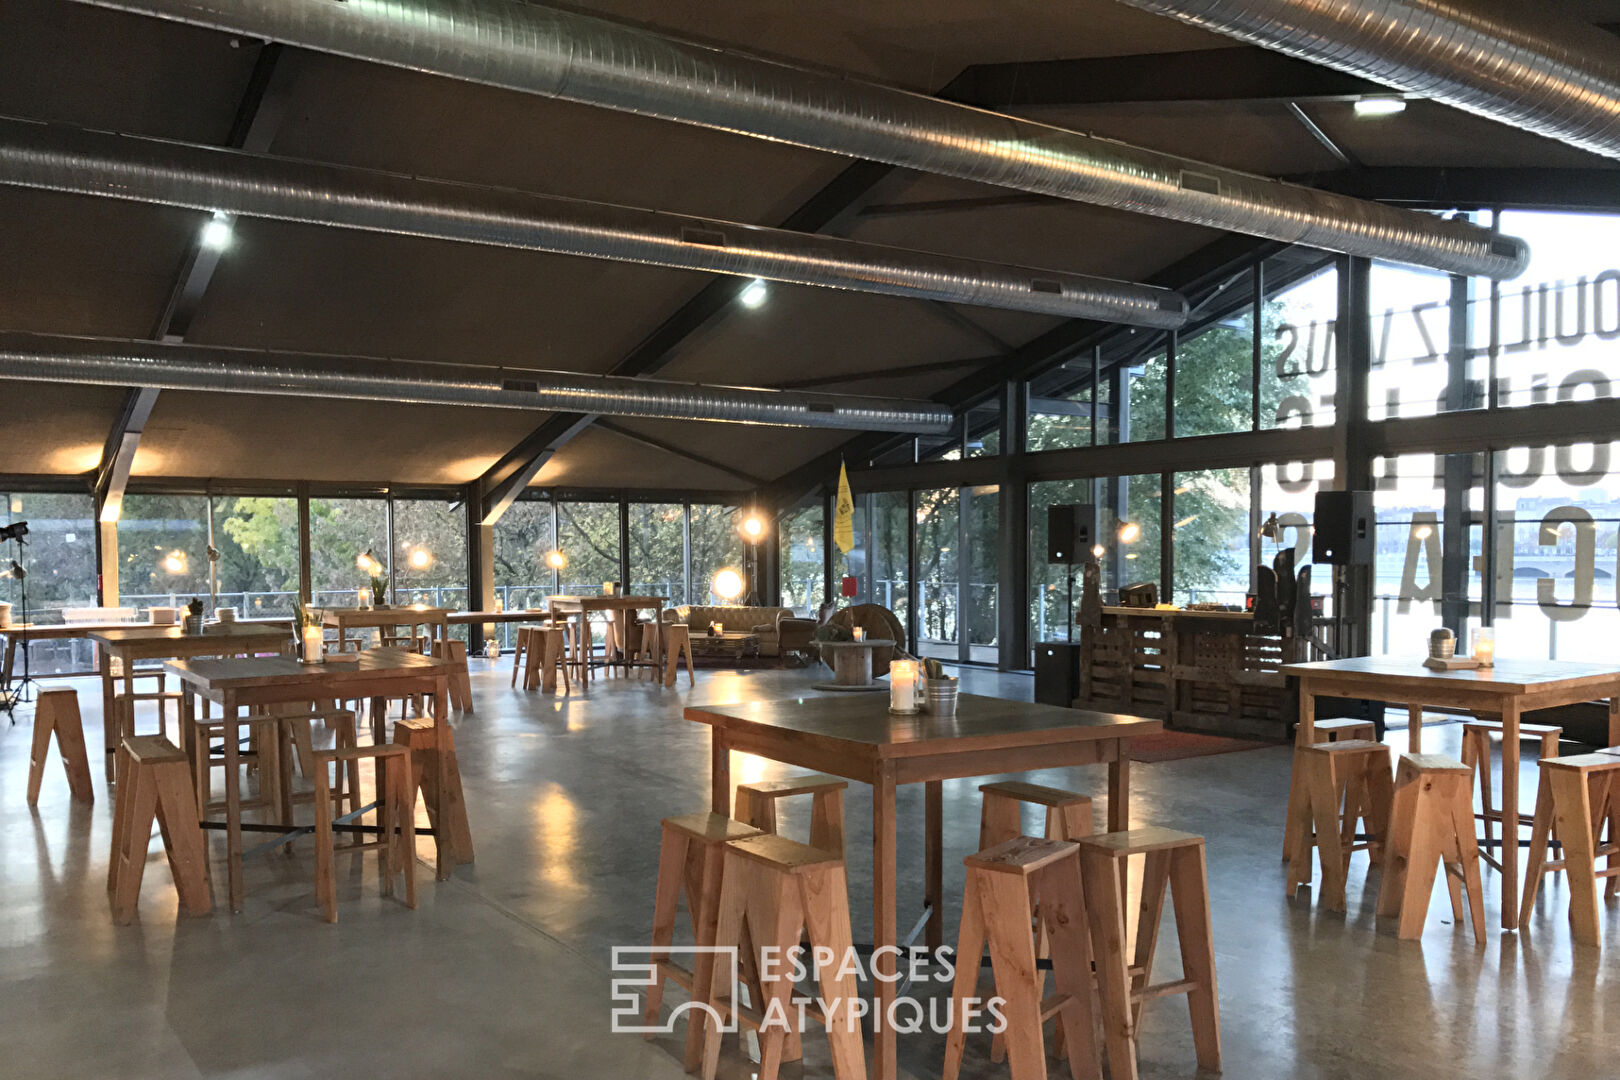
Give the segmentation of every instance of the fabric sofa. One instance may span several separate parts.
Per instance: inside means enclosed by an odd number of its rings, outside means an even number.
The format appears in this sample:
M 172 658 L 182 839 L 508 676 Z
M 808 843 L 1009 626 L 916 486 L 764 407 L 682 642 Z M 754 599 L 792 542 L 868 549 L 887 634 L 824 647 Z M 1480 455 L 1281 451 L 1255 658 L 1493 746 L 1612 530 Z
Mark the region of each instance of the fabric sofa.
M 752 633 L 759 637 L 761 657 L 781 658 L 786 653 L 798 652 L 807 647 L 815 626 L 814 620 L 797 618 L 791 609 L 779 607 L 730 605 L 724 606 L 683 605 L 673 609 L 673 619 L 692 628 L 694 633 L 706 632 L 711 623 L 718 623 L 728 632 Z

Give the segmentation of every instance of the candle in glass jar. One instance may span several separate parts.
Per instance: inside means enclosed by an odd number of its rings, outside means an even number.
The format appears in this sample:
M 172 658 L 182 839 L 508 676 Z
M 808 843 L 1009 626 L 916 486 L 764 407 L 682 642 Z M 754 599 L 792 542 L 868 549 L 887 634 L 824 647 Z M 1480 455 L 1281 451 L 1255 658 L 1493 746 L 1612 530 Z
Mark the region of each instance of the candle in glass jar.
M 1494 667 L 1494 648 L 1495 644 L 1494 627 L 1479 627 L 1474 630 L 1472 641 L 1472 654 L 1475 660 L 1483 667 Z
M 856 627 L 852 629 L 853 640 L 859 642 L 864 641 L 866 637 L 866 630 L 862 627 Z
M 357 590 L 357 607 L 364 609 L 370 607 L 372 603 L 372 590 L 368 587 L 362 587 Z
M 893 660 L 890 667 L 891 693 L 890 711 L 897 713 L 913 713 L 917 711 L 916 690 L 918 671 L 916 662 L 909 660 Z
M 302 635 L 305 661 L 314 662 L 321 660 L 324 647 L 324 628 L 319 624 L 311 624 L 303 626 Z

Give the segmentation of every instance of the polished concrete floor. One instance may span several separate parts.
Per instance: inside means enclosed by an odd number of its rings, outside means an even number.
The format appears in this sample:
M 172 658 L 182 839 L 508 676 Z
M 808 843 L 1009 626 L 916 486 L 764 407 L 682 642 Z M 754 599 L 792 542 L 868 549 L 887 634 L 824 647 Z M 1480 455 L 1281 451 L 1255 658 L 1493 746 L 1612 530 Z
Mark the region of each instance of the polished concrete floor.
M 707 729 L 681 719 L 682 705 L 804 693 L 815 677 L 804 671 L 701 672 L 697 688 L 668 691 L 640 681 L 606 680 L 570 697 L 511 691 L 505 673 L 474 662 L 475 713 L 457 718 L 457 740 L 478 859 L 441 884 L 420 864 L 420 910 L 378 897 L 372 861 L 341 871 L 339 924 L 321 923 L 312 892 L 313 858 L 307 848 L 250 862 L 245 913 L 182 919 L 155 844 L 136 925 L 115 929 L 106 916 L 105 877 L 112 805 L 97 773 L 94 807 L 72 805 L 54 759 L 37 811 L 25 806 L 28 720 L 0 733 L 0 1075 L 8 1078 L 367 1077 L 682 1077 L 675 1040 L 609 1034 L 611 946 L 645 942 L 649 929 L 660 817 L 703 807 L 708 787 Z M 1488 940 L 1476 944 L 1437 894 L 1422 942 L 1402 943 L 1373 915 L 1376 881 L 1356 857 L 1347 917 L 1315 909 L 1308 892 L 1286 899 L 1278 855 L 1290 757 L 1284 748 L 1266 749 L 1136 767 L 1133 819 L 1203 833 L 1208 846 L 1227 1077 L 1242 1078 L 1600 1078 L 1620 1073 L 1620 950 L 1571 949 L 1561 882 L 1550 882 L 1526 936 L 1498 932 L 1498 876 L 1486 869 Z M 1184 1005 L 1172 998 L 1147 1007 L 1139 1050 L 1143 1077 L 1191 1077 L 1196 1073 Z M 954 939 L 962 864 L 977 834 L 977 780 L 945 784 L 947 940 Z M 870 939 L 870 797 L 857 784 L 849 792 L 851 902 L 857 938 Z M 902 924 L 922 905 L 922 790 L 908 787 L 899 794 Z M 921 1034 L 901 1041 L 901 1068 L 915 1077 L 938 1076 L 944 1040 Z M 1028 678 L 968 672 L 966 689 L 1027 698 Z M 1102 769 L 1030 773 L 1030 778 L 1103 795 Z M 784 1066 L 784 1078 L 830 1075 L 823 1043 L 808 1037 L 805 1063 Z M 970 1042 L 964 1076 L 1004 1076 L 983 1039 Z M 98 695 L 89 681 L 78 683 L 91 744 L 99 744 Z M 1426 749 L 1456 752 L 1456 727 L 1426 728 Z M 749 1078 L 750 1066 L 728 1042 L 722 1075 Z M 739 758 L 734 778 L 772 776 L 775 765 Z M 1177 963 L 1169 935 L 1155 978 L 1173 978 Z M 1620 941 L 1620 908 L 1608 903 L 1604 932 Z M 804 813 L 788 812 L 783 831 L 804 829 Z

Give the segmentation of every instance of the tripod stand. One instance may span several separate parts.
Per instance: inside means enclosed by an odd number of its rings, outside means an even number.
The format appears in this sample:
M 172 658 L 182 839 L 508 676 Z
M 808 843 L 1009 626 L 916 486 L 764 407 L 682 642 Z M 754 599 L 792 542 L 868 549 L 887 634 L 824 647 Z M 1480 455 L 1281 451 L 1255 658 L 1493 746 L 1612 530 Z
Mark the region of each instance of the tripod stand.
M 13 683 L 8 680 L 11 672 L 7 672 L 8 682 L 0 693 L 0 707 L 4 708 L 12 725 L 16 722 L 15 710 L 18 704 L 28 701 L 28 688 L 38 682 L 31 677 L 29 650 L 28 651 L 30 618 L 26 580 L 28 576 L 21 562 L 22 550 L 25 543 L 19 534 L 12 537 L 16 547 L 9 573 L 18 582 L 20 618 L 16 643 L 21 652 L 23 673 L 20 681 Z

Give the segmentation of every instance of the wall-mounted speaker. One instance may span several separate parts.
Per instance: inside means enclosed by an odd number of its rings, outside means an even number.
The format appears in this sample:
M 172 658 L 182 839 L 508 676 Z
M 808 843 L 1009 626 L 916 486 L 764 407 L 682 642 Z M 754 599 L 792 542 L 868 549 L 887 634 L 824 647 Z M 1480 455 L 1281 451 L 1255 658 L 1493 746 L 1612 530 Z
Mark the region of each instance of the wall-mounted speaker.
M 1316 494 L 1312 554 L 1313 562 L 1319 564 L 1366 566 L 1373 564 L 1376 544 L 1375 536 L 1376 518 L 1373 506 L 1373 496 L 1371 491 L 1321 491 Z

